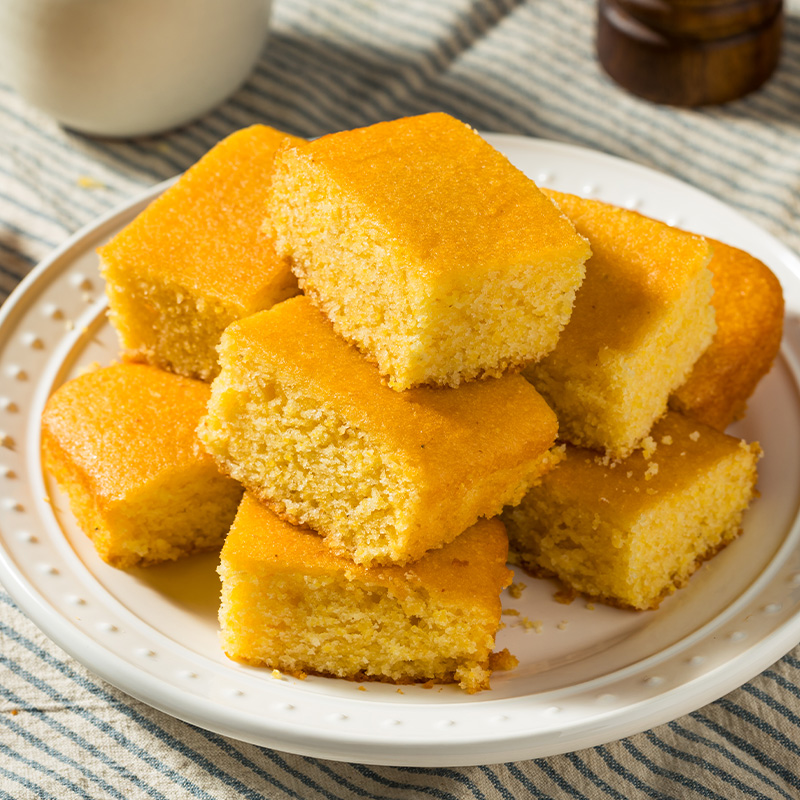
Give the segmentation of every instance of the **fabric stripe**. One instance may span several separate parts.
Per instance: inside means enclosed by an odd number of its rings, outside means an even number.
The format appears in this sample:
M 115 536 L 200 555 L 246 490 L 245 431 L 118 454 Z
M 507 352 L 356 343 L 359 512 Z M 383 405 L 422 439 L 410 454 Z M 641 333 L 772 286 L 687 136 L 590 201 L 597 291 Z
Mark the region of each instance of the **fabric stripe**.
M 741 770 L 758 779 L 759 783 L 765 783 L 772 792 L 778 792 L 789 800 L 793 800 L 793 796 L 762 772 L 760 772 L 728 749 L 720 744 L 689 730 L 677 722 L 669 723 L 670 728 L 675 731 L 683 738 L 695 744 L 700 744 L 712 750 L 721 757 Z M 704 766 L 709 763 L 708 759 L 698 759 L 696 763 L 702 763 Z
M 738 734 L 721 726 L 704 715 L 697 713 L 692 717 L 700 720 L 708 727 L 724 737 L 728 741 L 743 751 L 754 757 L 758 763 L 770 770 L 789 785 L 800 789 L 800 779 L 794 771 L 786 768 L 772 757 Z M 732 713 L 735 717 L 755 725 L 755 727 L 773 736 L 777 731 L 766 729 L 757 716 L 726 697 L 717 701 L 717 705 Z
M 198 731 L 199 735 L 214 743 L 219 750 L 231 756 L 238 765 L 250 769 L 282 792 L 284 797 L 309 797 L 306 793 L 298 793 L 237 751 L 225 738 L 203 731 Z M 42 661 L 58 668 L 61 673 L 80 683 L 81 687 L 101 699 L 113 699 L 101 684 L 82 679 L 75 673 L 61 668 L 60 663 L 52 659 L 32 642 L 24 639 L 13 630 L 0 624 L 0 633 L 38 654 Z M 222 770 L 217 760 L 212 767 L 212 762 L 184 748 L 156 726 L 148 723 L 147 728 L 155 732 L 158 738 L 198 763 L 217 779 L 234 786 L 238 783 L 233 774 Z M 92 723 L 95 728 L 115 739 L 131 754 L 135 754 L 147 764 L 155 766 L 159 761 L 147 751 L 131 742 L 94 715 L 87 708 L 79 712 L 82 718 Z M 52 687 L 32 674 L 23 674 L 23 678 L 40 689 L 55 702 L 66 702 L 66 698 L 59 696 Z M 283 762 L 285 771 L 308 788 L 315 788 L 324 796 L 334 797 L 330 792 Z M 131 707 L 116 700 L 118 709 L 137 722 L 141 722 L 138 713 Z M 192 791 L 192 795 L 198 797 L 209 797 L 196 786 Z M 282 763 L 281 756 L 269 752 L 270 759 L 277 763 Z M 8 596 L 0 592 L 0 600 L 10 604 Z M 0 684 L 0 692 L 9 698 Z M 57 723 L 48 721 L 54 727 L 58 727 Z M 236 790 L 243 792 L 242 785 Z M 344 783 L 346 789 L 353 788 Z M 249 796 L 245 791 L 243 796 Z

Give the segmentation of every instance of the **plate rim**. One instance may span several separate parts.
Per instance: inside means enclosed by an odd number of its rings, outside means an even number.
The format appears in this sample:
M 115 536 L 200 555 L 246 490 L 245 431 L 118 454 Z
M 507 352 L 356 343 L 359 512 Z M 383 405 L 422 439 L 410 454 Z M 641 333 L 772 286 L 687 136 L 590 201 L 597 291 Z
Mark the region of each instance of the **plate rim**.
M 77 628 L 65 634 L 49 601 L 18 569 L 6 551 L 4 532 L 0 528 L 0 579 L 11 597 L 46 635 L 92 672 L 133 697 L 186 722 L 251 743 L 308 756 L 395 766 L 465 766 L 547 756 L 600 744 L 645 730 L 695 709 L 719 697 L 757 675 L 800 641 L 800 611 L 791 618 L 792 625 L 783 625 L 759 641 L 759 657 L 746 659 L 742 653 L 726 664 L 727 678 L 715 677 L 715 687 L 723 686 L 710 697 L 706 685 L 710 679 L 708 674 L 661 693 L 656 704 L 638 703 L 625 714 L 608 712 L 605 722 L 613 722 L 611 737 L 606 726 L 581 733 L 581 720 L 563 724 L 551 743 L 532 742 L 543 733 L 530 733 L 524 742 L 516 732 L 502 733 L 502 728 L 442 744 L 442 732 L 432 729 L 427 737 L 376 741 L 374 731 L 355 732 L 340 726 L 334 735 L 319 731 L 309 732 L 306 725 L 283 721 L 266 729 L 251 715 L 246 717 L 216 700 L 203 698 L 202 713 L 191 713 L 183 703 L 176 701 L 174 684 L 166 687 Z M 34 299 L 42 282 L 46 285 L 52 273 L 66 268 L 72 253 L 90 240 L 95 241 L 130 219 L 178 178 L 171 178 L 152 186 L 81 227 L 40 262 L 11 293 L 0 309 L 0 346 L 6 342 L 6 330 Z M 670 175 L 609 154 L 574 145 L 511 134 L 483 134 L 502 151 L 517 148 L 555 152 L 604 162 L 616 168 L 656 177 L 682 193 L 689 191 L 706 203 L 739 217 L 774 247 L 796 279 L 800 280 L 800 260 L 781 241 L 718 199 Z M 785 341 L 781 351 L 796 388 L 798 384 L 797 354 Z M 483 699 L 482 707 L 511 702 L 518 698 Z M 782 545 L 783 550 L 800 523 L 797 518 Z M 197 696 L 191 694 L 191 705 L 199 708 Z M 443 708 L 470 706 L 467 701 Z

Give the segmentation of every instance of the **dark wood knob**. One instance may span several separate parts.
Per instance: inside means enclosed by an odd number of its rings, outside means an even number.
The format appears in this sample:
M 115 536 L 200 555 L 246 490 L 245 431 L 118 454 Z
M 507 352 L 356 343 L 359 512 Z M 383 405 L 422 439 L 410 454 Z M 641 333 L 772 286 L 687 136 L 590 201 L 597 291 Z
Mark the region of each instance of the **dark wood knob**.
M 779 60 L 783 25 L 783 0 L 598 0 L 597 52 L 601 65 L 618 84 L 635 94 L 655 102 L 683 106 L 695 106 L 724 103 L 742 96 L 760 87 L 772 74 Z

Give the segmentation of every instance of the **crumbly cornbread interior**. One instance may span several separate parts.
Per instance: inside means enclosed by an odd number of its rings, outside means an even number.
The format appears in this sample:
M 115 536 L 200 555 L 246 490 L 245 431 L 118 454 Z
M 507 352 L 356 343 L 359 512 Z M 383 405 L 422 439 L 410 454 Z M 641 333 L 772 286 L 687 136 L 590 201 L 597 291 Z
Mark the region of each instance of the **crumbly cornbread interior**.
M 289 673 L 317 673 L 358 680 L 378 680 L 399 683 L 434 681 L 444 683 L 455 682 L 470 693 L 489 687 L 490 657 L 500 619 L 500 591 L 511 581 L 511 572 L 505 567 L 507 544 L 502 526 L 497 520 L 482 521 L 449 545 L 406 567 L 361 567 L 331 553 L 314 533 L 285 523 L 247 494 L 222 552 L 219 570 L 222 582 L 220 617 L 222 646 L 229 657 L 255 665 L 263 665 Z
M 284 518 L 320 531 L 329 546 L 361 562 L 403 563 L 418 558 L 426 551 L 453 539 L 480 517 L 498 514 L 506 503 L 516 503 L 537 478 L 555 462 L 550 450 L 558 430 L 555 417 L 537 392 L 519 375 L 466 384 L 456 389 L 420 387 L 398 393 L 384 385 L 376 369 L 335 333 L 329 321 L 303 296 L 233 324 L 223 336 L 220 348 L 221 373 L 214 381 L 207 413 L 198 434 L 223 468 Z
M 755 496 L 756 466 L 761 451 L 757 444 L 748 444 L 670 411 L 653 429 L 651 449 L 638 451 L 619 463 L 606 463 L 590 450 L 568 446 L 566 459 L 534 488 L 516 508 L 507 508 L 503 515 L 510 538 L 511 560 L 538 574 L 555 575 L 573 589 L 612 604 L 639 609 L 655 608 L 663 598 L 685 584 L 696 568 L 737 536 L 743 512 Z
M 223 139 L 99 251 L 109 302 L 109 319 L 118 332 L 126 359 L 143 362 L 186 376 L 208 381 L 217 373 L 216 346 L 223 330 L 235 319 L 268 307 L 297 293 L 299 289 L 286 261 L 275 253 L 274 243 L 262 230 L 265 197 L 275 151 L 283 141 L 303 141 L 264 125 L 252 125 Z
M 592 244 L 593 256 L 587 263 L 586 278 L 577 294 L 572 316 L 554 351 L 540 362 L 527 366 L 523 371 L 559 415 L 559 437 L 573 444 L 604 451 L 613 458 L 622 458 L 631 453 L 666 409 L 670 393 L 684 382 L 696 360 L 710 344 L 716 329 L 712 297 L 712 274 L 707 267 L 712 251 L 704 238 L 673 229 L 662 223 L 608 204 L 546 190 Z
M 325 312 L 341 335 L 358 345 L 398 390 L 425 383 L 453 386 L 476 377 L 494 376 L 549 353 L 570 316 L 576 289 L 583 277 L 589 246 L 536 186 L 468 127 L 442 114 L 432 114 L 330 136 L 304 146 L 285 148 L 278 154 L 271 190 L 269 230 L 275 234 L 278 252 L 289 257 L 304 292 Z
M 224 452 L 225 463 L 231 474 L 248 487 L 263 487 L 261 495 L 286 517 L 294 522 L 330 532 L 329 545 L 352 553 L 359 562 L 387 552 L 401 558 L 405 544 L 396 532 L 407 528 L 417 497 L 413 476 L 405 469 L 402 460 L 383 450 L 365 431 L 353 428 L 334 408 L 321 407 L 314 398 L 297 393 L 288 396 L 276 380 L 255 379 L 248 373 L 241 373 L 232 379 L 237 381 L 235 388 L 224 389 L 212 411 L 226 420 L 224 443 L 214 434 L 220 431 L 210 419 L 205 421 L 202 435 L 212 452 Z
M 110 308 L 109 316 L 120 337 L 127 359 L 147 363 L 178 374 L 210 381 L 218 371 L 215 348 L 225 328 L 240 315 L 214 299 L 195 296 L 167 278 L 152 280 L 137 277 L 128 270 L 105 266 L 104 271 Z

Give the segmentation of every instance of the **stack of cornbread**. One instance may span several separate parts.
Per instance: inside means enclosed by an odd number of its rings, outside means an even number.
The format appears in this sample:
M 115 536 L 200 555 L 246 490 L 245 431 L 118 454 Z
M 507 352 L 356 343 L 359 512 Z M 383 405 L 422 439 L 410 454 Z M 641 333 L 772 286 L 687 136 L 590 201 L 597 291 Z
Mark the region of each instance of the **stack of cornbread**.
M 260 125 L 238 132 L 219 145 L 100 251 L 113 322 L 127 363 L 89 372 L 62 387 L 50 399 L 43 418 L 44 457 L 102 558 L 119 567 L 151 563 L 222 544 L 221 644 L 231 658 L 284 671 L 398 682 L 456 682 L 469 693 L 487 687 L 491 670 L 514 660 L 492 655 L 500 618 L 500 592 L 510 582 L 508 529 L 512 560 L 537 574 L 557 575 L 569 587 L 614 604 L 648 609 L 685 580 L 698 563 L 732 539 L 754 491 L 758 450 L 720 432 L 742 407 L 777 352 L 782 315 L 780 288 L 766 267 L 743 253 L 601 203 L 540 190 L 472 130 L 445 114 L 428 114 L 303 142 Z M 732 296 L 745 282 L 751 306 Z M 741 380 L 731 396 L 725 369 Z M 765 329 L 752 327 L 764 310 Z
M 744 412 L 746 401 L 773 361 L 782 334 L 783 302 L 780 284 L 764 264 L 740 250 L 684 232 L 629 211 L 596 201 L 550 191 L 549 195 L 591 242 L 593 251 L 570 321 L 552 354 L 523 370 L 558 415 L 561 439 L 567 443 L 565 460 L 516 506 L 503 512 L 511 542 L 512 560 L 538 575 L 555 575 L 571 589 L 611 604 L 640 609 L 655 608 L 666 595 L 685 584 L 694 570 L 738 535 L 742 513 L 753 498 L 760 447 L 724 435 L 723 430 Z

